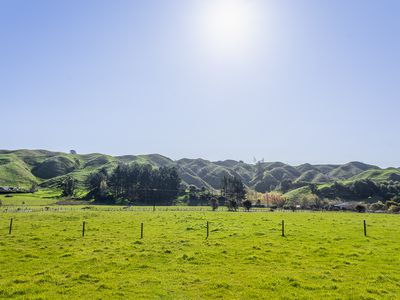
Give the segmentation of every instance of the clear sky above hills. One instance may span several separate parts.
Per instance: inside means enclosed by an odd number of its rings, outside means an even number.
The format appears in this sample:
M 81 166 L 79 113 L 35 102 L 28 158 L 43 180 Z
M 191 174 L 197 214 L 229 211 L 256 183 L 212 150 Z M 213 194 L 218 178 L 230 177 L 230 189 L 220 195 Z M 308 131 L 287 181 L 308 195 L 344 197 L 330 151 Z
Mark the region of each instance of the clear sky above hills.
M 110 154 L 132 154 L 159 153 L 173 158 L 240 159 L 251 162 L 253 158 L 292 163 L 339 163 L 358 160 L 383 166 L 400 166 L 400 1 L 352 0 L 329 1 L 311 0 L 274 1 L 258 0 L 170 0 L 56 1 L 0 0 L 0 7 L 0 126 L 2 134 L 0 149 L 35 148 L 64 151 L 75 148 L 79 153 L 98 152 Z

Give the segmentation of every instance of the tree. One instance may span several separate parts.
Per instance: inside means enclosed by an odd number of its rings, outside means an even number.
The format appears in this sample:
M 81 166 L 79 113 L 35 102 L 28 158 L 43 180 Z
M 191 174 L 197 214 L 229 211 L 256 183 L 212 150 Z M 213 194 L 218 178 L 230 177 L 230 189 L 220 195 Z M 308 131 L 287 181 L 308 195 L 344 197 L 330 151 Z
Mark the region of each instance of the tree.
M 281 191 L 282 193 L 286 193 L 287 192 L 291 189 L 292 189 L 293 184 L 292 180 L 288 179 L 285 179 L 281 181 L 277 189 Z
M 86 185 L 90 192 L 89 193 L 88 197 L 90 198 L 94 198 L 96 201 L 101 202 L 109 202 L 110 198 L 108 194 L 109 193 L 108 184 L 107 182 L 109 178 L 107 170 L 103 167 L 102 169 L 95 173 L 90 174 L 86 181 Z
M 379 202 L 376 202 L 370 205 L 370 209 L 373 211 L 377 211 L 381 210 L 382 211 L 386 210 L 386 205 L 381 201 L 377 201 Z
M 218 209 L 219 205 L 218 199 L 217 198 L 213 196 L 212 198 L 211 196 L 210 204 L 212 208 L 213 211 L 216 211 Z
M 366 199 L 366 198 L 374 196 L 377 192 L 378 188 L 373 181 L 372 181 L 368 179 L 366 180 L 357 180 L 352 183 L 349 187 L 350 190 L 353 194 L 355 199 Z
M 75 180 L 73 177 L 69 176 L 67 176 L 62 183 L 62 190 L 63 188 L 62 196 L 65 197 L 71 197 L 74 195 L 75 189 Z
M 133 163 L 134 164 L 120 164 L 112 171 L 110 175 L 105 177 L 101 174 L 97 174 L 90 178 L 88 182 L 93 192 L 107 190 L 107 198 L 111 198 L 115 201 L 120 203 L 125 202 L 133 203 L 135 202 L 147 205 L 171 205 L 177 197 L 179 193 L 181 180 L 175 167 L 161 167 L 158 169 L 154 168 L 150 165 Z
M 256 174 L 257 176 L 261 176 L 263 172 L 263 162 L 265 161 L 261 160 L 263 161 L 257 161 L 254 157 L 254 159 L 256 162 Z
M 29 190 L 30 193 L 34 193 L 37 192 L 38 188 L 37 184 L 35 183 L 33 183 Z
M 252 206 L 252 202 L 250 200 L 246 200 L 244 201 L 243 202 L 243 206 L 247 211 L 251 211 L 250 210 Z
M 308 197 L 309 203 L 311 208 L 318 210 L 319 210 L 323 209 L 326 203 L 317 195 L 313 194 Z
M 188 203 L 189 205 L 193 205 L 193 203 L 196 203 L 197 205 L 197 201 L 199 197 L 198 194 L 199 192 L 196 186 L 192 185 L 190 185 L 188 189 Z
M 198 197 L 198 204 L 201 205 L 205 205 L 209 204 L 211 199 L 212 199 L 213 195 L 207 190 L 203 190 L 202 188 L 202 193 L 201 191 Z
M 268 206 L 280 208 L 284 207 L 287 202 L 287 198 L 285 198 L 282 194 L 275 192 L 271 192 L 273 193 L 265 193 L 264 197 L 266 202 Z
M 224 175 L 221 181 L 221 196 L 227 200 L 227 206 L 230 211 L 236 211 L 238 207 L 242 204 L 242 201 L 246 199 L 246 195 L 247 193 L 245 187 L 243 183 L 239 178 L 232 176 Z
M 387 208 L 390 208 L 392 206 L 398 206 L 398 203 L 394 201 L 390 200 L 391 201 L 387 201 L 386 204 Z
M 317 188 L 316 184 L 312 183 L 311 183 L 308 185 L 310 190 L 312 194 L 317 194 L 318 189 Z
M 355 206 L 355 210 L 360 213 L 365 213 L 366 209 L 365 205 L 359 204 Z
M 228 209 L 229 211 L 233 211 L 236 212 L 238 208 L 238 204 L 236 200 L 232 199 L 229 199 L 228 202 Z
M 400 206 L 398 205 L 391 205 L 388 210 L 388 212 L 393 213 L 400 213 Z

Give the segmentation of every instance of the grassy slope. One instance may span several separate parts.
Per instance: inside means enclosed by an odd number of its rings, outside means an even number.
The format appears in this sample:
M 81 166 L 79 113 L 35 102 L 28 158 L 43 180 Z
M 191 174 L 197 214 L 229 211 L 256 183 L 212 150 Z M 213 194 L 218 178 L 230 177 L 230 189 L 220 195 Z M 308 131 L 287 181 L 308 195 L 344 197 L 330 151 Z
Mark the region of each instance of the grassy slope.
M 384 181 L 395 180 L 399 180 L 400 176 L 400 169 L 392 168 L 386 169 L 370 169 L 348 179 L 342 180 L 337 181 L 343 184 L 348 185 L 357 180 L 362 180 L 369 179 L 373 181 L 378 183 Z M 311 190 L 307 187 L 302 187 L 288 192 L 284 195 L 289 199 L 296 198 L 298 199 L 305 195 L 311 195 Z M 327 183 L 321 184 L 317 188 L 321 188 L 332 185 L 332 183 Z M 366 202 L 376 201 L 383 200 L 379 197 L 375 199 L 364 199 L 369 201 Z
M 0 154 L 0 181 L 1 185 L 9 186 L 8 185 L 12 186 L 29 187 L 33 183 L 40 182 L 36 177 L 32 175 L 30 168 L 25 162 L 18 157 L 14 155 Z
M 295 189 L 284 194 L 285 197 L 290 200 L 295 199 L 300 199 L 304 196 L 310 195 L 312 194 L 310 188 L 306 186 L 304 187 L 300 187 L 302 188 Z
M 252 299 L 256 298 L 271 299 L 397 299 L 400 286 L 398 245 L 400 221 L 396 215 L 373 215 L 342 213 L 251 213 L 173 212 L 96 212 L 83 211 L 59 213 L 3 214 L 0 220 L 1 245 L 0 250 L 0 298 L 11 297 L 53 299 L 95 299 L 99 298 L 126 299 L 160 298 L 171 299 Z M 280 222 L 283 218 L 286 222 L 286 238 L 280 237 Z M 7 234 L 9 217 L 14 217 L 14 230 L 12 235 Z M 145 236 L 143 240 L 139 240 L 139 226 L 142 221 L 145 225 Z M 362 235 L 362 219 L 368 222 L 368 238 Z M 84 219 L 87 223 L 86 238 L 81 238 L 81 224 Z M 205 221 L 210 221 L 210 238 L 205 240 Z
M 392 168 L 387 168 L 389 169 L 379 170 L 368 170 L 353 177 L 349 179 L 351 180 L 355 180 L 368 179 L 378 182 L 383 181 L 393 180 L 395 178 L 400 178 L 400 169 Z

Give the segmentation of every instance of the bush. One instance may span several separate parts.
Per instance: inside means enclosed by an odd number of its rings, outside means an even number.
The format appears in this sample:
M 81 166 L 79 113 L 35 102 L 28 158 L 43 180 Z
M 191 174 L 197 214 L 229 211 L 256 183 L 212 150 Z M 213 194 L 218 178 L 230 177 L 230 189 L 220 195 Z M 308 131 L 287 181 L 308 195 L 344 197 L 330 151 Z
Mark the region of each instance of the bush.
M 239 205 L 238 204 L 236 200 L 230 199 L 232 200 L 228 200 L 227 206 L 229 211 L 234 211 L 236 212 L 238 208 Z
M 281 208 L 285 206 L 287 202 L 287 199 L 279 193 L 273 192 L 269 193 L 266 193 L 264 197 L 269 207 L 277 208 Z
M 248 211 L 250 211 L 250 210 L 252 206 L 252 202 L 250 200 L 246 200 L 242 203 L 244 208 Z
M 324 200 L 323 200 L 318 196 L 314 194 L 310 194 L 312 195 L 305 195 L 301 197 L 300 202 L 300 206 L 305 209 L 317 209 L 315 210 L 322 209 L 326 204 Z
M 357 204 L 359 205 L 356 205 L 355 210 L 360 213 L 365 213 L 366 209 L 366 206 L 361 204 Z
M 390 200 L 391 201 L 387 201 L 386 204 L 387 208 L 390 208 L 392 206 L 396 206 L 399 204 L 397 202 Z
M 394 198 L 390 200 L 393 201 L 397 203 L 400 203 L 400 195 L 396 195 L 398 196 L 392 197 Z
M 210 201 L 211 206 L 213 211 L 217 210 L 219 206 L 219 203 L 217 198 L 216 197 L 212 197 Z
M 387 207 L 386 206 L 383 202 L 379 201 L 370 205 L 370 210 L 374 211 L 385 210 L 386 210 Z
M 393 213 L 400 213 L 400 206 L 398 205 L 391 205 L 388 210 L 388 212 Z

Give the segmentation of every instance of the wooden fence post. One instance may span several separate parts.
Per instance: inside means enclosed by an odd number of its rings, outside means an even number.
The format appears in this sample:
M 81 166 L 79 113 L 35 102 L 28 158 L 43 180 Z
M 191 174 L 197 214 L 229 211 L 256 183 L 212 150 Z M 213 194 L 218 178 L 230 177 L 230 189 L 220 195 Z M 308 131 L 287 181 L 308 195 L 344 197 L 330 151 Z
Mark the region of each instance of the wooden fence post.
M 209 223 L 207 220 L 206 227 L 206 239 L 208 239 L 209 235 Z
M 285 235 L 285 229 L 284 220 L 282 220 L 282 237 L 286 236 Z
M 141 237 L 139 238 L 143 239 L 143 237 L 144 225 L 145 224 L 141 223 Z
M 9 230 L 9 234 L 13 233 L 12 232 L 13 220 L 13 218 L 10 219 Z
M 86 223 L 87 222 L 83 221 L 82 228 L 82 237 L 86 236 L 85 235 L 85 227 Z
M 367 230 L 366 226 L 366 222 L 364 219 L 363 223 L 364 227 L 364 236 L 367 236 Z

